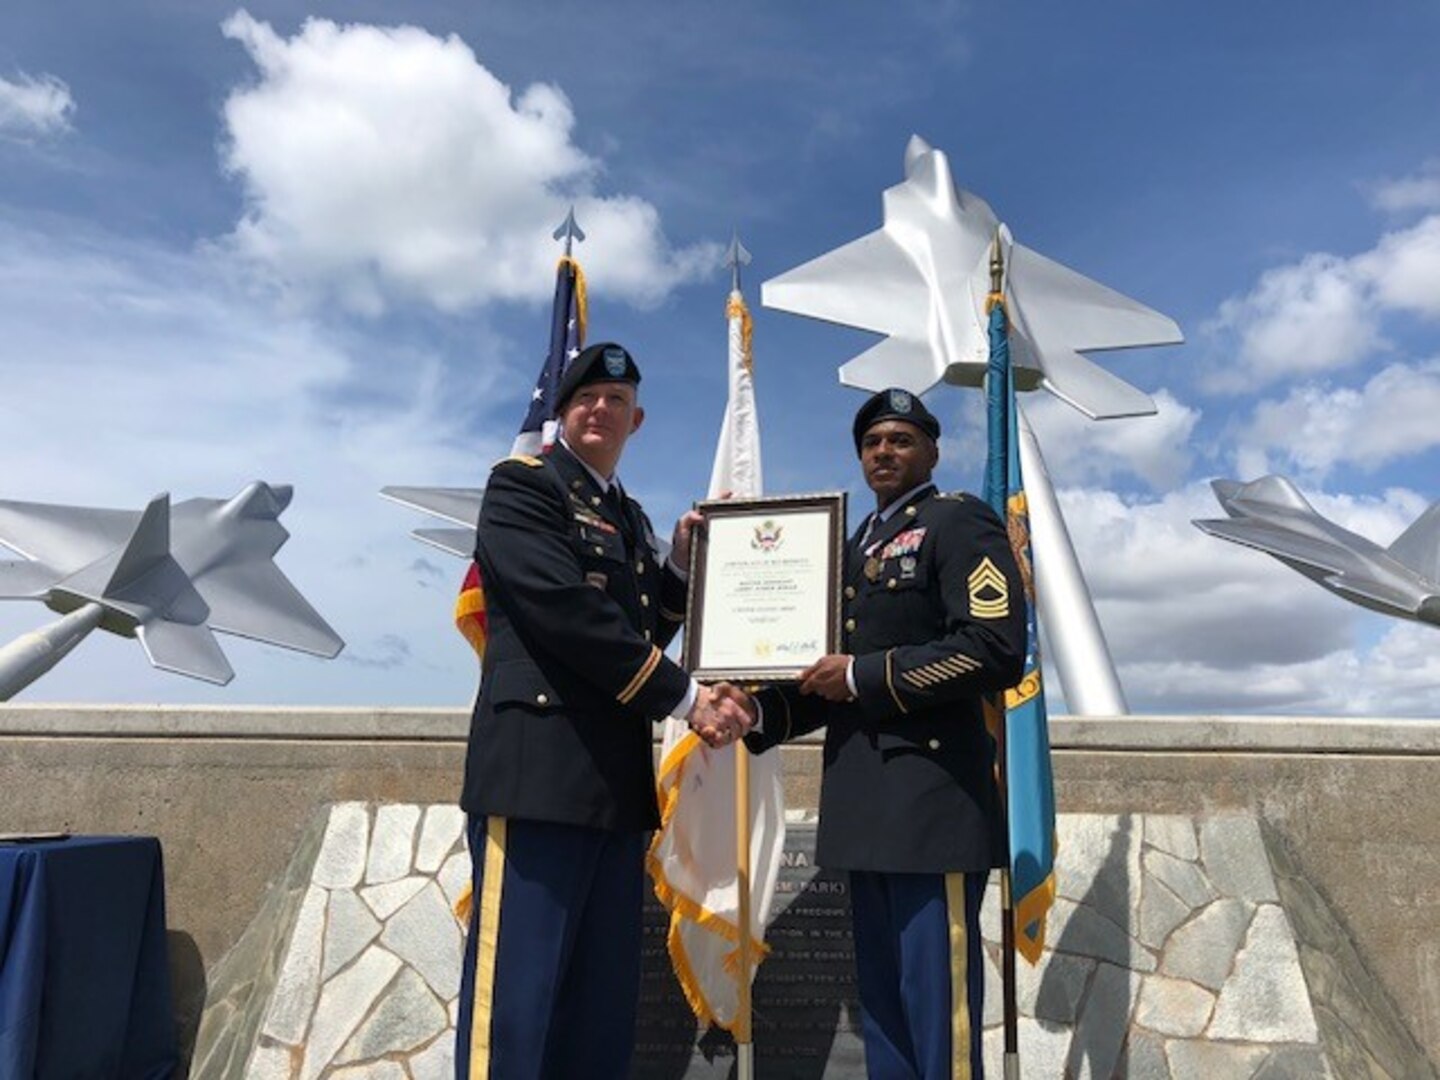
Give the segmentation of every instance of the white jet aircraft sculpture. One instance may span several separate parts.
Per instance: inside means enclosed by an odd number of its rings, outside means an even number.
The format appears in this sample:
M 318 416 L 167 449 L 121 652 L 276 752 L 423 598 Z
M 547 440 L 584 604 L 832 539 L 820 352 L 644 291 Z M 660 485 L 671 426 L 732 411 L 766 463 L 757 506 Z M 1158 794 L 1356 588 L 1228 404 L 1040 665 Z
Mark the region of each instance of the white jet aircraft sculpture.
M 869 391 L 896 385 L 920 394 L 941 383 L 981 387 L 989 359 L 985 301 L 990 291 L 990 253 L 998 238 L 1003 258 L 1012 362 L 1020 390 L 1046 389 L 1094 420 L 1150 414 L 1157 410 L 1149 396 L 1084 357 L 1089 351 L 1180 343 L 1183 338 L 1175 321 L 1015 242 L 984 200 L 954 185 L 946 155 L 914 135 L 905 153 L 905 181 L 883 192 L 883 228 L 763 283 L 764 306 L 887 335 L 883 340 L 839 369 L 841 383 Z M 1128 710 L 1036 443 L 1022 417 L 1021 455 L 1030 503 L 1041 620 L 1052 629 L 1051 650 L 1070 709 L 1080 715 L 1121 715 Z

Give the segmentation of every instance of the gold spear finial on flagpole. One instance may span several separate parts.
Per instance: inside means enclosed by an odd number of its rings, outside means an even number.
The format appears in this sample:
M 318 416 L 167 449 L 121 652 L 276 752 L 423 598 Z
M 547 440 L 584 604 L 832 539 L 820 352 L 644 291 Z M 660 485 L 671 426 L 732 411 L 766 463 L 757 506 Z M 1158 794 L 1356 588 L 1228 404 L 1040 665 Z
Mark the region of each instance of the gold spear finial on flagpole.
M 991 247 L 989 263 L 991 281 L 990 294 L 987 300 L 987 312 L 993 308 L 996 303 L 1003 304 L 1004 258 L 1001 242 L 1000 230 L 997 228 Z

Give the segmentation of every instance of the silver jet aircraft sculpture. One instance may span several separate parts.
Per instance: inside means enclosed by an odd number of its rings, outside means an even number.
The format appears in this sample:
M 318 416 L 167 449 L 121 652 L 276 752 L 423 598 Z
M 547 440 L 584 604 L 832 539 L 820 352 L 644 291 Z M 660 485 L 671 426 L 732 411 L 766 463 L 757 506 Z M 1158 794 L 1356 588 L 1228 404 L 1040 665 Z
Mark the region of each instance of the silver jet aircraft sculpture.
M 1211 482 L 1214 493 L 1229 519 L 1197 520 L 1192 523 L 1208 534 L 1267 553 L 1338 596 L 1383 614 L 1440 625 L 1440 502 L 1433 504 L 1386 549 L 1320 516 L 1289 479 L 1272 475 L 1247 483 L 1221 479 Z
M 141 512 L 0 500 L 0 543 L 25 556 L 24 560 L 0 562 L 0 599 L 38 600 L 65 617 L 0 649 L 0 700 L 7 699 L 53 666 L 95 627 L 139 640 L 156 668 L 223 685 L 235 674 L 212 633 L 220 631 L 328 658 L 338 655 L 344 643 L 272 561 L 290 535 L 277 519 L 290 502 L 293 488 L 256 481 L 229 500 L 195 498 L 171 507 L 168 494 L 159 495 Z
M 1093 420 L 1153 414 L 1157 409 L 1150 397 L 1083 356 L 1090 351 L 1180 343 L 1183 339 L 1175 321 L 1018 243 L 982 198 L 955 186 L 946 155 L 914 135 L 906 148 L 903 181 L 883 192 L 883 227 L 762 284 L 764 306 L 886 335 L 883 340 L 838 369 L 841 383 L 869 391 L 897 385 L 919 394 L 941 383 L 975 387 L 983 385 L 988 359 L 987 299 L 991 288 L 991 255 L 1003 269 L 1012 361 L 1019 390 L 1046 389 Z M 1020 453 L 1030 505 L 1040 622 L 1056 631 L 1049 636 L 1051 652 L 1071 713 L 1086 716 L 1125 714 L 1127 705 L 1037 444 L 1021 413 Z
M 998 234 L 1006 273 L 1007 308 L 1011 324 L 1011 355 L 1019 390 L 1046 389 L 1094 420 L 1155 413 L 1151 397 L 1082 356 L 1087 351 L 1180 343 L 1184 339 L 1175 321 L 1016 242 L 983 199 L 954 185 L 946 155 L 913 135 L 905 152 L 905 181 L 883 192 L 884 227 L 763 283 L 764 306 L 887 335 L 884 340 L 839 368 L 841 383 L 869 391 L 897 385 L 919 394 L 941 383 L 981 387 L 988 361 L 986 298 L 990 290 L 989 256 Z

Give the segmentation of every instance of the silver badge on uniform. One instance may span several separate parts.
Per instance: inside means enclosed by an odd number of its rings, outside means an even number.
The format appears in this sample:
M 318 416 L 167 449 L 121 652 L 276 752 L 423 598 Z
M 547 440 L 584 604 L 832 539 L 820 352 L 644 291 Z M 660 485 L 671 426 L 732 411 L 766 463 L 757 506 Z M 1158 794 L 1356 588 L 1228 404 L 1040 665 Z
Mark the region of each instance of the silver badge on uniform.
M 895 413 L 908 414 L 912 408 L 912 397 L 906 390 L 891 390 L 889 398 L 890 407 Z
M 917 559 L 913 556 L 906 555 L 901 557 L 899 561 L 900 575 L 902 579 L 912 579 L 916 576 L 917 566 Z
M 607 374 L 618 378 L 625 374 L 627 356 L 623 349 L 616 347 L 604 349 L 603 358 Z
M 588 584 L 602 590 L 606 590 L 608 583 L 608 578 L 606 574 L 602 572 L 586 572 L 585 579 Z

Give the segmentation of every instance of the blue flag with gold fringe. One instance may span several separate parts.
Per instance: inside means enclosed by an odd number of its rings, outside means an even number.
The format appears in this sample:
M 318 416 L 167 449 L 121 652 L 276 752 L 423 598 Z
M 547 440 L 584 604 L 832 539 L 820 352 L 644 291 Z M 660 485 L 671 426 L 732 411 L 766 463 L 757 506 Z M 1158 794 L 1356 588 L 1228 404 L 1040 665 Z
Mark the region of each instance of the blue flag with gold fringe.
M 1055 808 L 1046 710 L 1041 674 L 1028 508 L 1021 472 L 1018 439 L 1018 414 L 1009 349 L 1007 320 L 1003 299 L 993 295 L 990 303 L 988 376 L 987 380 L 988 450 L 984 489 L 985 499 L 1003 520 L 1024 582 L 1027 602 L 1027 645 L 1024 672 L 1020 684 L 1004 693 L 1003 739 L 1003 788 L 1006 794 L 1012 903 L 1014 908 L 1016 950 L 1032 964 L 1038 962 L 1044 943 L 1047 914 L 1054 901 Z

